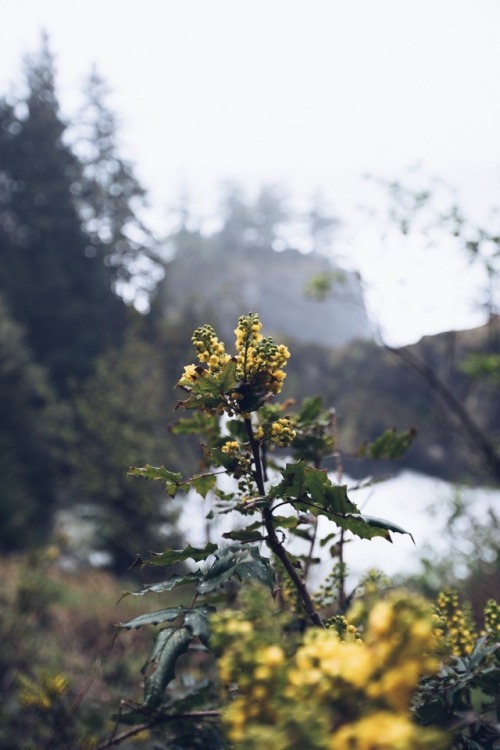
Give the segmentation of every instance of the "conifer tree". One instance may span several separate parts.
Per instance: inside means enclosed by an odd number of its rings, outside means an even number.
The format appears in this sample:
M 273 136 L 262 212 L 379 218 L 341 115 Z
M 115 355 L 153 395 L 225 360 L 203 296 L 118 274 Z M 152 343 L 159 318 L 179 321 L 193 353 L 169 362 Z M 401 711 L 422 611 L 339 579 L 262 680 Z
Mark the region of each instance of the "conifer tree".
M 17 550 L 36 545 L 44 541 L 50 530 L 53 510 L 56 502 L 54 449 L 55 443 L 56 413 L 54 399 L 47 382 L 46 373 L 34 363 L 26 343 L 22 327 L 12 319 L 4 301 L 0 297 L 0 472 L 2 479 L 0 510 L 0 550 Z
M 0 100 L 0 288 L 14 318 L 24 326 L 29 346 L 38 362 L 46 367 L 57 391 L 63 395 L 68 393 L 71 382 L 85 377 L 92 371 L 93 361 L 108 345 L 121 339 L 127 316 L 125 306 L 113 293 L 111 287 L 111 270 L 90 250 L 91 242 L 83 229 L 74 201 L 74 192 L 81 179 L 81 166 L 65 141 L 66 126 L 60 116 L 55 86 L 54 62 L 45 37 L 39 55 L 28 60 L 26 69 L 27 95 L 15 101 Z
M 110 90 L 94 67 L 84 86 L 85 101 L 76 124 L 78 134 L 74 145 L 82 166 L 82 173 L 77 192 L 77 202 L 84 227 L 90 238 L 93 250 L 110 269 L 113 289 L 128 301 L 133 301 L 138 307 L 147 308 L 150 295 L 156 283 L 163 274 L 156 252 L 156 240 L 141 218 L 141 212 L 146 206 L 146 192 L 135 175 L 132 164 L 121 156 L 119 145 L 119 125 L 117 117 L 107 104 Z

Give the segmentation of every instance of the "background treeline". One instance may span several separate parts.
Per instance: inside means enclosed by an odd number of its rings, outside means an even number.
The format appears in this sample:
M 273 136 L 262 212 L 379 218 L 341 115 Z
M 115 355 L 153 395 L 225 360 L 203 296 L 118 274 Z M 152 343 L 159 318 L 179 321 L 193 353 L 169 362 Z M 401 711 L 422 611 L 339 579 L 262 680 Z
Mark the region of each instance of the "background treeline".
M 236 184 L 224 187 L 217 232 L 204 235 L 183 199 L 175 209 L 175 228 L 167 238 L 159 239 L 144 222 L 146 195 L 129 162 L 120 154 L 118 122 L 107 103 L 107 86 L 94 69 L 83 87 L 81 108 L 68 122 L 61 113 L 57 93 L 55 64 L 46 37 L 39 52 L 26 60 L 24 86 L 0 99 L 0 468 L 2 475 L 0 511 L 0 550 L 15 551 L 41 546 L 50 539 L 58 511 L 68 511 L 74 523 L 92 523 L 95 548 L 107 554 L 110 567 L 123 573 L 137 554 L 175 541 L 175 511 L 166 509 L 162 490 L 126 477 L 126 467 L 151 462 L 186 468 L 193 462 L 193 447 L 188 440 L 180 450 L 170 437 L 167 426 L 177 399 L 172 386 L 190 357 L 190 335 L 207 310 L 203 309 L 194 317 L 187 308 L 170 323 L 163 313 L 169 299 L 156 297 L 156 286 L 165 273 L 166 259 L 194 245 L 255 248 L 283 246 L 282 229 L 294 223 L 287 212 L 285 196 L 279 188 L 264 188 L 253 202 L 247 202 Z M 325 243 L 337 221 L 324 211 L 318 198 L 301 222 L 306 241 L 316 250 Z
M 15 551 L 45 542 L 51 532 L 56 510 L 80 507 L 92 518 L 99 535 L 98 548 L 110 553 L 113 567 L 120 569 L 139 551 L 160 541 L 158 537 L 172 532 L 168 513 L 163 527 L 157 520 L 164 514 L 162 494 L 140 483 L 132 484 L 125 475 L 126 466 L 149 459 L 163 461 L 167 436 L 165 412 L 165 383 L 173 380 L 175 336 L 169 343 L 169 357 L 154 315 L 140 315 L 130 301 L 147 304 L 153 280 L 159 276 L 155 238 L 139 218 L 145 194 L 128 162 L 119 156 L 116 119 L 106 106 L 106 86 L 94 71 L 87 81 L 82 109 L 70 125 L 60 115 L 56 89 L 54 64 L 46 40 L 39 54 L 26 62 L 25 92 L 0 99 L 0 464 L 2 479 L 0 511 L 0 548 Z
M 55 66 L 46 39 L 39 53 L 26 61 L 24 89 L 0 99 L 0 468 L 2 479 L 0 505 L 0 551 L 16 551 L 44 545 L 51 537 L 57 512 L 66 510 L 75 523 L 91 522 L 94 548 L 106 553 L 110 567 L 124 573 L 136 555 L 176 541 L 175 509 L 167 509 L 161 489 L 126 476 L 126 467 L 150 462 L 188 470 L 196 460 L 197 447 L 187 439 L 180 445 L 168 432 L 177 398 L 173 386 L 186 362 L 193 360 L 189 340 L 194 327 L 208 321 L 214 324 L 221 299 L 203 300 L 204 279 L 220 273 L 227 255 L 242 252 L 265 273 L 275 249 L 282 251 L 284 284 L 291 282 L 286 250 L 296 245 L 321 252 L 330 248 L 338 222 L 316 195 L 304 215 L 292 214 L 282 188 L 266 185 L 252 201 L 235 184 L 224 185 L 216 220 L 207 231 L 191 210 L 186 195 L 174 209 L 174 227 L 169 236 L 158 238 L 144 222 L 146 195 L 129 162 L 121 156 L 117 118 L 107 105 L 107 86 L 94 70 L 82 88 L 82 106 L 68 123 L 61 114 L 57 96 Z M 451 479 L 500 480 L 500 470 L 491 465 L 445 399 L 401 357 L 368 340 L 334 349 L 293 341 L 293 331 L 287 334 L 292 352 L 285 395 L 297 398 L 321 392 L 327 405 L 337 408 L 341 448 L 348 454 L 389 427 L 418 430 L 419 436 L 404 465 Z M 482 331 L 425 338 L 413 351 L 456 394 L 491 445 L 497 443 L 499 418 L 497 318 Z M 181 256 L 187 270 L 176 291 L 175 305 L 169 297 L 168 276 Z M 480 370 L 492 354 L 493 372 L 485 378 L 462 365 L 472 353 Z M 332 289 L 320 287 L 323 296 L 340 290 L 343 282 L 331 277 Z M 205 264 L 200 279 L 200 257 Z

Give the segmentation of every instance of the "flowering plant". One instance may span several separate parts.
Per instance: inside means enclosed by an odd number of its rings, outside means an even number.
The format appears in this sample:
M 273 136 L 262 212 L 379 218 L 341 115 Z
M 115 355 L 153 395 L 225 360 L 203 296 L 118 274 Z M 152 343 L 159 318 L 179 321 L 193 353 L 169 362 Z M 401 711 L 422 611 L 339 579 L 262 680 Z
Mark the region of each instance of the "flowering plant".
M 442 731 L 421 726 L 410 710 L 421 678 L 433 679 L 439 669 L 438 645 L 445 642 L 445 615 L 434 614 L 427 603 L 404 594 L 393 594 L 370 607 L 363 597 L 354 600 L 350 609 L 345 594 L 345 568 L 341 554 L 347 535 L 368 539 L 410 533 L 389 521 L 364 515 L 349 495 L 346 484 L 334 483 L 320 464 L 337 451 L 332 412 L 324 408 L 319 398 L 309 398 L 294 412 L 291 402 L 270 403 L 281 392 L 289 353 L 287 347 L 262 336 L 259 316 L 252 312 L 237 321 L 235 355 L 230 355 L 209 324 L 195 330 L 192 340 L 199 363 L 186 365 L 177 386 L 188 396 L 176 406 L 187 413 L 173 429 L 175 433 L 203 435 L 203 464 L 201 472 L 187 478 L 161 465 L 130 468 L 130 475 L 161 481 L 169 498 L 194 490 L 211 505 L 206 516 L 239 521 L 223 533 L 218 544 L 208 541 L 205 546 L 163 550 L 137 565 L 180 566 L 191 560 L 193 565 L 135 593 L 137 597 L 151 592 L 165 597 L 167 606 L 119 625 L 127 631 L 147 624 L 157 627 L 155 644 L 146 666 L 143 703 L 126 702 L 117 720 L 137 726 L 122 737 L 167 723 L 169 748 L 255 748 L 261 745 L 286 749 L 321 749 L 405 750 L 446 747 L 448 740 Z M 329 545 L 334 564 L 332 577 L 339 594 L 334 600 L 325 588 L 313 597 L 307 578 L 319 547 Z M 399 455 L 415 434 L 388 431 L 371 445 L 364 445 L 363 454 L 381 457 Z M 319 539 L 318 518 L 328 520 L 332 532 Z M 304 555 L 291 550 L 291 543 L 298 539 L 307 543 Z M 219 483 L 222 476 L 233 478 L 231 493 Z M 268 597 L 248 584 L 262 584 Z M 187 595 L 178 603 L 181 591 Z

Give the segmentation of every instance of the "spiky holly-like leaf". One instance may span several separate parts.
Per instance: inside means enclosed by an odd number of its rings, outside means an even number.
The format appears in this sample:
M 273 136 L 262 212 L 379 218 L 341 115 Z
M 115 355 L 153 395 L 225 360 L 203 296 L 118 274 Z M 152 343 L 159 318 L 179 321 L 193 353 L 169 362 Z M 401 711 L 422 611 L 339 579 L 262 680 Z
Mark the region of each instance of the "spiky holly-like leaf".
M 215 486 L 216 482 L 216 474 L 206 474 L 204 475 L 200 475 L 192 478 L 191 483 L 192 487 L 204 498 L 205 498 L 209 491 Z
M 182 476 L 180 473 L 167 470 L 164 466 L 156 467 L 150 465 L 146 465 L 143 467 L 130 467 L 127 475 L 138 476 L 148 479 L 161 481 L 164 483 L 166 492 L 169 496 L 174 497 L 181 487 L 185 489 L 186 487 L 182 480 Z
M 188 545 L 184 548 L 179 550 L 173 549 L 167 549 L 160 553 L 153 553 L 152 557 L 146 564 L 162 566 L 168 566 L 177 564 L 186 560 L 191 559 L 197 562 L 207 559 L 212 554 L 216 552 L 218 548 L 216 544 L 212 543 L 208 543 L 205 547 L 199 548 Z
M 215 554 L 216 560 L 197 587 L 198 593 L 205 594 L 218 588 L 231 578 L 236 578 L 241 581 L 251 579 L 258 580 L 271 589 L 275 586 L 275 575 L 268 559 L 262 557 L 256 547 L 234 544 L 221 549 Z

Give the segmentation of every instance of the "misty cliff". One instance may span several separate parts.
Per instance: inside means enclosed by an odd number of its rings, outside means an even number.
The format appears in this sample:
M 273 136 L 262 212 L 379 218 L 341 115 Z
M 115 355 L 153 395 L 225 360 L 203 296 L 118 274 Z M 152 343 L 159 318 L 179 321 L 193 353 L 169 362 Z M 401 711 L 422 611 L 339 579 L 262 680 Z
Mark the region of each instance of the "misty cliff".
M 167 321 L 171 323 L 189 318 L 197 325 L 210 322 L 225 340 L 232 342 L 234 329 L 239 316 L 250 311 L 258 312 L 264 325 L 265 334 L 328 347 L 339 347 L 353 340 L 373 338 L 364 302 L 361 282 L 358 274 L 340 269 L 325 257 L 315 253 L 303 254 L 293 249 L 277 252 L 265 247 L 243 247 L 227 250 L 205 242 L 182 247 L 166 267 L 166 275 L 161 288 L 162 303 Z M 322 301 L 306 297 L 306 286 L 313 278 L 324 276 L 332 279 L 332 288 Z

